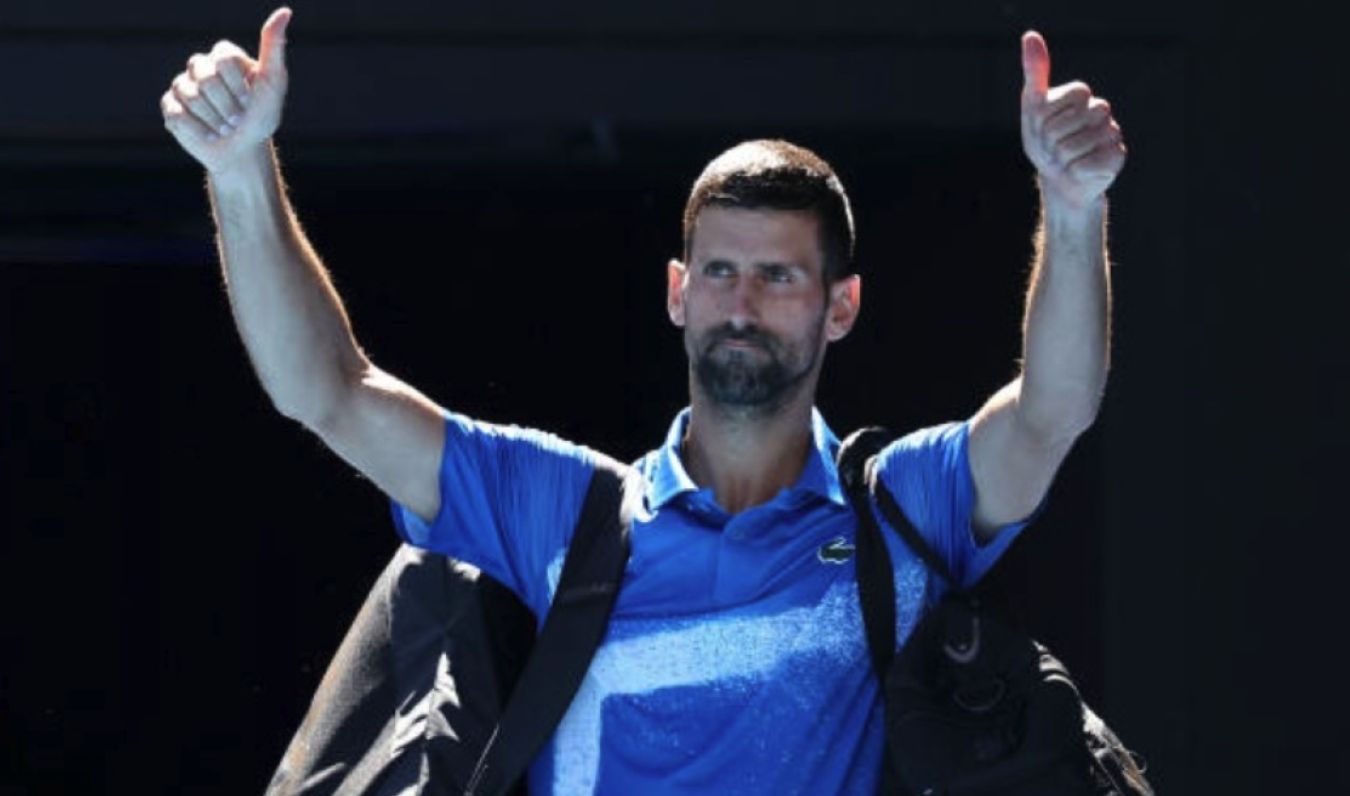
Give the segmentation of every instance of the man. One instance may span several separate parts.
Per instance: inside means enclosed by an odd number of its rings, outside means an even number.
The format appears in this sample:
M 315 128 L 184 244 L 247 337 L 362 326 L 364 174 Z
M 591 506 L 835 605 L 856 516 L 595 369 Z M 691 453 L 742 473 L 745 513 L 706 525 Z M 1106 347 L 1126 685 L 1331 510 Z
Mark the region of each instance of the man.
M 735 147 L 714 160 L 696 182 L 685 212 L 685 257 L 667 265 L 667 312 L 683 333 L 689 361 L 690 406 L 676 418 L 664 443 L 636 464 L 648 482 L 644 509 L 632 528 L 632 553 L 607 635 L 567 715 L 529 774 L 536 793 L 870 793 L 876 789 L 882 739 L 878 691 L 864 640 L 851 554 L 856 524 L 840 488 L 832 457 L 839 443 L 812 404 L 825 350 L 850 331 L 861 305 L 861 281 L 850 270 L 853 224 L 843 187 L 824 160 L 784 141 L 757 141 Z M 393 499 L 398 530 L 409 542 L 472 562 L 511 588 L 541 618 L 547 611 L 596 454 L 541 432 L 486 425 L 447 411 L 369 361 L 355 341 L 340 301 L 287 203 L 270 137 L 279 125 L 287 81 L 284 59 L 289 10 L 280 9 L 263 26 L 258 60 L 227 41 L 192 59 L 161 100 L 167 128 L 207 170 L 231 304 L 252 362 L 278 410 L 304 424 Z M 914 523 L 968 584 L 984 575 L 1032 515 L 1073 442 L 1094 420 L 1106 377 L 1109 291 L 1104 242 L 1105 192 L 1124 162 L 1124 146 L 1108 105 L 1080 82 L 1050 88 L 1048 51 L 1038 33 L 1023 37 L 1022 133 L 1025 151 L 1040 174 L 1043 220 L 1026 310 L 1023 371 L 967 421 L 921 430 L 892 443 L 881 455 L 881 477 Z M 922 565 L 893 537 L 899 639 L 904 640 L 931 594 Z

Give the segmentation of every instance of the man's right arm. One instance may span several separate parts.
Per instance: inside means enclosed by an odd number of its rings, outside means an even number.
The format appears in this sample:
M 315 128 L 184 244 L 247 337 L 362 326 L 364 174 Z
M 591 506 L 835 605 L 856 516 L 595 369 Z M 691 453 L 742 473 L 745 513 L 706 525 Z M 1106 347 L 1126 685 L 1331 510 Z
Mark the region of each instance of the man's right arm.
M 218 43 L 209 54 L 195 55 L 161 100 L 166 126 L 184 148 L 206 168 L 225 280 L 233 315 L 255 371 L 276 408 L 318 434 L 326 444 L 393 498 L 427 520 L 436 516 L 440 505 L 439 464 L 444 443 L 444 418 L 438 406 L 417 391 L 371 364 L 356 342 L 347 315 L 324 267 L 309 244 L 286 197 L 271 138 L 279 124 L 287 83 L 284 58 L 289 9 L 280 9 L 264 23 L 257 61 L 229 42 Z

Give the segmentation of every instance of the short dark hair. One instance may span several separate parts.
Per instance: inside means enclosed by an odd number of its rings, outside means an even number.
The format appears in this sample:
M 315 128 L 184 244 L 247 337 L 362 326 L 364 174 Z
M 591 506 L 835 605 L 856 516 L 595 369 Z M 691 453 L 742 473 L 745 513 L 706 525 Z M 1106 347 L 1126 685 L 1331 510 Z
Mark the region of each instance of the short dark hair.
M 823 276 L 827 285 L 853 273 L 854 227 L 849 201 L 841 182 L 830 165 L 812 151 L 783 140 L 764 139 L 743 142 L 725 151 L 709 163 L 694 184 L 683 212 L 684 258 L 687 262 L 690 255 L 696 217 L 705 206 L 717 206 L 756 209 L 809 211 L 817 216 L 820 226 L 820 244 L 823 260 Z

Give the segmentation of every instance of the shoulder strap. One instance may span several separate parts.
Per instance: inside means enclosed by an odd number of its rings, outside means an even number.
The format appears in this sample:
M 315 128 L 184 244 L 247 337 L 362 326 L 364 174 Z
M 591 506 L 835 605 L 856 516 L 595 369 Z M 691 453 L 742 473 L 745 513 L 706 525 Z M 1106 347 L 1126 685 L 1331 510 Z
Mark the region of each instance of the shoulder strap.
M 560 722 L 584 676 L 603 637 L 617 596 L 629 552 L 629 529 L 636 506 L 642 497 L 642 480 L 636 469 L 605 459 L 597 462 L 564 563 L 554 599 L 526 664 L 497 725 L 465 789 L 466 796 L 497 796 L 506 792 L 521 777 Z
M 947 564 L 923 539 L 878 477 L 876 456 L 894 436 L 881 427 L 867 427 L 854 432 L 841 444 L 837 460 L 839 475 L 858 520 L 857 557 L 856 570 L 864 622 L 874 668 L 883 682 L 896 648 L 895 627 L 895 598 L 893 565 L 871 507 L 874 500 L 887 523 L 898 533 L 909 548 L 936 574 L 944 579 L 953 590 L 962 591 Z
M 943 579 L 953 591 L 963 592 L 959 582 L 953 575 L 945 560 L 928 545 L 906 516 L 891 493 L 880 481 L 876 473 L 875 458 L 867 462 L 866 470 L 867 482 L 872 495 L 888 524 L 896 530 L 906 544 L 928 567 L 932 571 Z
M 843 441 L 837 455 L 837 467 L 840 479 L 858 521 L 855 566 L 864 625 L 874 668 L 879 680 L 883 682 L 896 646 L 895 629 L 895 594 L 891 560 L 871 511 L 867 474 L 867 465 L 893 436 L 887 430 L 877 427 L 859 429 Z

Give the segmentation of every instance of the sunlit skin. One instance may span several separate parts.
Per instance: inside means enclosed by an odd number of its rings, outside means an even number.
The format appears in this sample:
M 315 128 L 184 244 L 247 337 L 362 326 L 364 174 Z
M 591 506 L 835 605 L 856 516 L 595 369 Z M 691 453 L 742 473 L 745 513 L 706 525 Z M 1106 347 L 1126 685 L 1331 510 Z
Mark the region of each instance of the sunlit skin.
M 285 58 L 291 11 L 281 7 L 262 24 L 256 58 L 227 40 L 191 57 L 160 100 L 166 129 L 206 169 L 232 311 L 256 372 L 278 410 L 304 424 L 393 498 L 429 520 L 440 510 L 439 465 L 445 440 L 442 410 L 424 394 L 373 364 L 357 344 L 340 299 L 296 218 L 285 192 L 271 137 L 280 124 L 289 81 Z M 671 319 L 686 330 L 692 415 L 682 453 L 691 476 L 732 513 L 766 501 L 798 478 L 810 443 L 811 410 L 825 348 L 848 333 L 858 312 L 861 285 L 855 277 L 824 286 L 816 220 L 810 214 L 712 207 L 697 217 L 689 265 L 670 263 L 667 302 Z M 969 464 L 975 487 L 974 526 L 982 541 L 1004 524 L 1026 517 L 1041 500 L 1074 441 L 1096 418 L 1109 362 L 1110 281 L 1105 242 L 1106 194 L 1125 162 L 1125 143 L 1109 103 L 1080 81 L 1052 85 L 1049 46 L 1031 30 L 1022 37 L 1021 133 L 1024 151 L 1037 172 L 1043 218 L 1024 320 L 1022 373 L 992 397 L 970 420 Z M 721 373 L 720 396 L 711 396 L 697 377 L 700 358 L 705 357 L 704 375 Z M 775 361 L 781 366 L 776 375 L 760 367 Z
M 682 329 L 690 365 L 691 418 L 684 446 L 685 464 L 696 483 L 711 487 L 719 504 L 730 513 L 762 502 L 796 481 L 808 452 L 810 416 L 826 345 L 847 335 L 857 317 L 862 283 L 855 274 L 828 286 L 824 282 L 818 218 L 810 212 L 748 209 L 709 206 L 697 215 L 688 265 L 674 260 L 668 265 L 668 310 L 671 320 Z M 705 356 L 726 367 L 756 368 L 777 359 L 791 382 L 768 404 L 730 405 L 711 394 L 696 374 L 697 362 Z M 746 340 L 726 339 L 744 332 Z

